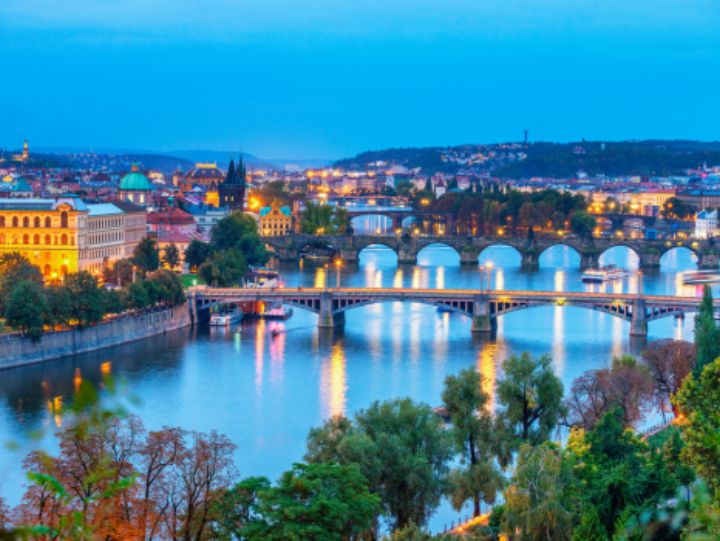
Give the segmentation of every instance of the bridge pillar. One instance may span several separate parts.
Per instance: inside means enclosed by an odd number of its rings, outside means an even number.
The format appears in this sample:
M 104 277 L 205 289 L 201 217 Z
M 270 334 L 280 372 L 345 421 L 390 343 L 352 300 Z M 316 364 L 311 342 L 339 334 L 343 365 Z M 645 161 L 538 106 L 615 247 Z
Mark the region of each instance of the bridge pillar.
M 494 331 L 497 324 L 496 320 L 491 317 L 491 312 L 490 303 L 487 295 L 477 296 L 474 301 L 473 306 L 473 310 L 471 331 L 474 333 L 490 333 Z
M 539 255 L 537 250 L 531 249 L 526 249 L 521 251 L 521 270 L 531 271 L 539 269 Z
M 589 268 L 597 268 L 599 265 L 599 256 L 597 252 L 593 251 L 594 252 L 581 252 L 580 257 L 580 265 L 582 271 Z
M 350 248 L 344 248 L 344 247 L 339 250 L 339 255 L 342 260 L 349 263 L 354 263 L 358 262 L 359 258 L 358 251 L 354 249 Z
M 340 312 L 334 312 L 333 307 L 333 300 L 332 293 L 328 292 L 322 292 L 320 299 L 320 308 L 318 322 L 318 328 L 329 328 L 343 326 L 345 322 L 345 315 L 344 311 Z
M 480 251 L 476 248 L 469 246 L 464 246 L 460 251 L 460 261 L 461 265 L 472 265 L 476 266 L 478 263 L 478 259 Z
M 716 253 L 703 252 L 699 254 L 698 263 L 698 269 L 708 269 L 717 270 L 720 265 L 720 256 Z
M 654 250 L 646 250 L 639 253 L 639 265 L 641 269 L 654 269 L 660 267 L 660 259 L 662 254 L 658 251 Z
M 630 324 L 630 337 L 646 337 L 648 333 L 647 315 L 645 305 L 645 301 L 641 299 L 638 299 L 633 302 L 632 317 Z
M 398 254 L 398 264 L 406 264 L 413 265 L 417 264 L 417 254 L 413 247 L 409 245 L 403 244 L 399 247 Z

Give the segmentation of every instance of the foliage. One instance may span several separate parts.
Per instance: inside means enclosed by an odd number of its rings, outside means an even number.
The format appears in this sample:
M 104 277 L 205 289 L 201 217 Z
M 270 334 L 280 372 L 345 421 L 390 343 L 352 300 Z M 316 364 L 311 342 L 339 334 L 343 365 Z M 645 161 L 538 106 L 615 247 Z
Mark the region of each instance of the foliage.
M 47 311 L 45 317 L 46 324 L 50 326 L 65 326 L 69 324 L 71 316 L 72 306 L 72 300 L 70 292 L 67 287 L 58 285 L 53 285 L 46 288 L 44 292 L 47 304 Z
M 228 249 L 214 252 L 198 269 L 199 276 L 208 284 L 217 287 L 229 287 L 236 286 L 247 271 L 248 267 L 248 263 L 240 250 L 236 249 Z
M 160 254 L 159 249 L 155 240 L 149 237 L 145 237 L 134 247 L 132 262 L 145 274 L 157 270 L 160 265 Z
M 178 266 L 180 259 L 180 255 L 179 250 L 176 244 L 172 243 L 164 247 L 162 259 L 164 264 L 170 269 L 174 269 Z
M 316 204 L 311 202 L 307 202 L 301 216 L 302 232 L 308 234 L 345 234 L 349 226 L 349 215 L 345 209 L 324 204 Z
M 82 327 L 97 323 L 102 320 L 106 312 L 104 302 L 105 298 L 96 278 L 87 272 L 82 272 L 68 275 L 65 280 L 65 286 L 70 294 L 71 302 L 70 317 L 74 320 Z
M 230 509 L 230 515 L 237 517 L 236 527 L 230 530 L 221 529 L 219 537 L 227 539 L 238 538 L 250 541 L 314 541 L 349 541 L 361 539 L 364 534 L 371 532 L 380 509 L 379 498 L 369 492 L 367 482 L 356 465 L 320 464 L 295 464 L 292 469 L 282 475 L 276 486 L 269 486 L 266 480 L 254 478 L 248 482 L 237 485 L 230 493 L 237 491 L 238 495 L 231 495 L 239 507 Z
M 430 407 L 422 404 L 416 404 L 408 399 L 398 399 L 386 402 L 375 402 L 368 409 L 359 411 L 353 421 L 343 420 L 330 420 L 322 427 L 311 431 L 308 437 L 306 460 L 311 463 L 323 462 L 331 459 L 341 464 L 357 464 L 369 483 L 370 490 L 379 496 L 384 514 L 393 528 L 402 528 L 412 523 L 423 525 L 438 506 L 443 492 L 443 482 L 448 469 L 447 464 L 451 456 L 451 444 Z
M 185 261 L 191 269 L 196 269 L 206 261 L 211 255 L 214 249 L 212 245 L 196 239 L 194 239 L 189 244 L 185 251 Z
M 695 334 L 695 344 L 697 352 L 697 359 L 694 370 L 696 377 L 702 373 L 704 367 L 720 356 L 720 332 L 714 318 L 713 299 L 712 291 L 708 285 L 704 286 L 703 296 L 695 322 L 694 332 Z
M 497 383 L 497 398 L 501 409 L 499 416 L 510 442 L 509 448 L 516 448 L 523 442 L 535 445 L 547 440 L 566 410 L 562 402 L 563 390 L 562 383 L 552 370 L 550 357 L 544 356 L 534 359 L 527 352 L 518 356 L 511 356 L 503 362 L 503 378 Z
M 513 482 L 504 493 L 505 500 L 503 522 L 505 531 L 519 531 L 518 540 L 523 541 L 541 541 L 549 539 L 561 541 L 570 539 L 574 517 L 574 493 L 573 489 L 574 479 L 568 462 L 563 459 L 562 452 L 552 443 L 546 442 L 534 447 L 525 443 L 521 445 L 517 459 L 517 464 Z
M 457 376 L 446 377 L 442 398 L 444 406 L 452 427 L 452 433 L 464 467 L 455 468 L 450 474 L 448 480 L 449 496 L 454 508 L 459 511 L 467 500 L 473 500 L 473 516 L 480 516 L 480 500 L 492 504 L 495 500 L 496 494 L 502 485 L 502 476 L 493 459 L 494 440 L 492 419 L 486 408 L 488 397 L 482 390 L 482 378 L 474 369 L 470 368 L 460 372 Z
M 38 283 L 30 280 L 21 280 L 11 289 L 9 298 L 6 303 L 5 316 L 8 325 L 18 329 L 26 336 L 38 340 L 42 334 L 45 318 L 48 308 L 42 288 Z
M 133 279 L 134 272 L 133 267 L 133 262 L 129 259 L 120 259 L 111 267 L 105 268 L 103 272 L 103 279 L 105 283 L 115 284 L 121 287 L 130 283 Z
M 671 398 L 677 393 L 686 377 L 691 373 L 696 357 L 696 350 L 694 345 L 688 342 L 669 339 L 652 341 L 642 355 L 643 360 L 650 370 L 654 383 L 657 404 L 663 412 L 671 405 Z M 677 410 L 673 407 L 673 413 L 677 415 Z
M 608 539 L 606 531 L 600 520 L 598 513 L 594 506 L 588 506 L 582 513 L 579 523 L 573 530 L 572 537 L 572 541 L 607 541 Z
M 29 260 L 17 252 L 0 255 L 0 312 L 5 312 L 5 304 L 10 297 L 11 291 L 14 286 L 21 281 L 31 281 L 39 284 L 43 284 L 43 278 L 38 268 L 32 265 Z
M 685 446 L 681 454 L 682 459 L 694 467 L 697 472 L 708 484 L 716 501 L 720 501 L 720 406 L 720 359 L 717 359 L 705 367 L 699 377 L 688 377 L 675 398 L 675 403 L 685 417 L 685 422 L 681 424 L 682 436 Z
M 619 407 L 623 414 L 623 424 L 630 427 L 640 420 L 652 404 L 653 396 L 653 381 L 650 370 L 646 366 L 638 363 L 633 356 L 625 355 L 614 359 L 611 367 L 587 372 L 576 379 L 573 383 L 570 394 L 566 401 L 568 413 L 568 421 L 572 425 L 590 429 L 609 411 Z
M 590 238 L 596 226 L 596 219 L 583 210 L 578 210 L 571 215 L 570 220 L 570 229 L 579 236 L 583 238 Z
M 663 215 L 666 219 L 673 219 L 686 220 L 694 215 L 694 208 L 684 201 L 676 197 L 670 197 L 663 205 L 662 211 Z

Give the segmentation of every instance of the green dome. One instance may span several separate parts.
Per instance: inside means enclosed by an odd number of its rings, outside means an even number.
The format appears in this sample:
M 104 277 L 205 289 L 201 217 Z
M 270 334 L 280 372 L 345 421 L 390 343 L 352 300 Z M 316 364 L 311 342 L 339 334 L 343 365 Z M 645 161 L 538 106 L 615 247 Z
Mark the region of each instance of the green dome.
M 140 172 L 138 165 L 133 165 L 130 172 L 121 179 L 119 187 L 120 190 L 133 191 L 152 191 L 152 185 L 145 175 Z

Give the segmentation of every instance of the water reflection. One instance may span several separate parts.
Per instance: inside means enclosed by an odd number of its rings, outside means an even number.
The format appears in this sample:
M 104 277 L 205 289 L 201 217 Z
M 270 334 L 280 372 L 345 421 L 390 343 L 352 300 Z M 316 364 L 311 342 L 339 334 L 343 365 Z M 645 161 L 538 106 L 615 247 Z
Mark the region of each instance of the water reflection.
M 346 378 L 346 360 L 342 341 L 338 341 L 332 347 L 329 357 L 324 360 L 322 367 L 320 393 L 324 417 L 333 417 L 345 414 L 347 385 Z

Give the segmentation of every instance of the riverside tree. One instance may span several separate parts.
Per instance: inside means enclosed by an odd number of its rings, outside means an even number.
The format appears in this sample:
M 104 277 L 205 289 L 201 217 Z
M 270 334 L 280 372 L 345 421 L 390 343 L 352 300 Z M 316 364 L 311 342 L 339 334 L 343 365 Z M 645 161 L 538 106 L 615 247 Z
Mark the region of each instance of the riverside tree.
M 664 416 L 667 409 L 672 406 L 673 415 L 678 416 L 678 410 L 672 402 L 672 398 L 680 389 L 685 379 L 692 371 L 696 360 L 697 354 L 695 346 L 687 341 L 667 339 L 652 341 L 642 355 L 643 361 L 649 369 L 653 379 L 657 404 L 660 408 Z
M 697 352 L 697 360 L 695 364 L 694 372 L 697 377 L 702 373 L 704 367 L 712 362 L 720 356 L 720 332 L 714 318 L 713 297 L 712 292 L 709 286 L 705 284 L 704 288 L 702 301 L 695 322 L 695 344 Z
M 493 420 L 487 409 L 488 396 L 482 391 L 482 378 L 472 367 L 462 371 L 456 376 L 447 376 L 442 395 L 443 404 L 452 426 L 452 435 L 463 465 L 451 471 L 448 480 L 448 493 L 454 508 L 459 511 L 467 500 L 473 500 L 473 516 L 480 516 L 480 500 L 492 504 L 495 500 L 497 492 L 502 486 L 502 475 L 494 461 L 493 452 L 494 447 Z
M 48 308 L 46 299 L 41 286 L 37 282 L 30 280 L 21 280 L 11 289 L 9 297 L 5 304 L 5 316 L 7 324 L 18 329 L 25 335 L 34 340 L 38 340 L 42 334 Z
M 148 237 L 144 237 L 134 248 L 132 262 L 142 271 L 143 275 L 156 270 L 160 267 L 160 252 L 157 246 L 157 242 L 152 238 Z

